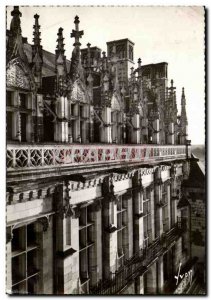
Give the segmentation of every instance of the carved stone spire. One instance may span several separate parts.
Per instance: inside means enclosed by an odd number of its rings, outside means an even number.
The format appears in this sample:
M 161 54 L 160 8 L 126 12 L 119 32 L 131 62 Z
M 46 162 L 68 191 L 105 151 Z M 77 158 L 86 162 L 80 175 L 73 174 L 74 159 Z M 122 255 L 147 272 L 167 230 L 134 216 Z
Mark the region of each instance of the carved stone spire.
M 64 47 L 63 28 L 60 27 L 58 30 L 57 36 L 58 36 L 57 40 L 57 44 L 55 53 L 56 55 L 55 56 L 56 76 L 56 93 L 61 96 L 65 96 L 67 91 L 66 72 L 67 74 L 66 63 L 66 56 L 64 55 L 65 51 Z
M 33 71 L 35 76 L 36 82 L 38 87 L 41 87 L 42 77 L 42 72 L 43 56 L 42 51 L 41 40 L 40 35 L 41 35 L 40 31 L 40 27 L 38 19 L 39 19 L 39 15 L 36 14 L 34 15 L 35 23 L 33 26 L 34 31 L 33 34 L 34 35 L 32 49 L 32 57 Z
M 82 30 L 83 31 L 79 31 L 79 22 L 80 24 L 79 18 L 77 15 L 75 18 L 74 24 L 75 22 L 75 30 L 72 30 L 71 37 L 74 37 L 75 39 L 75 43 L 73 45 L 76 47 L 80 47 L 81 45 L 80 41 L 79 40 L 82 36 L 83 34 L 84 36 L 84 31 Z
M 182 88 L 181 106 L 181 110 L 180 123 L 179 127 L 180 129 L 180 144 L 185 144 L 187 139 L 188 133 L 188 124 L 186 110 L 186 100 L 185 95 L 184 88 Z
M 141 64 L 142 62 L 140 57 L 138 60 L 138 77 L 141 77 Z
M 10 27 L 10 31 L 14 34 L 20 34 L 21 36 L 21 23 L 20 18 L 22 15 L 22 14 L 19 10 L 19 6 L 14 6 L 14 10 L 11 12 L 11 16 L 13 17 L 11 21 Z
M 57 40 L 57 44 L 56 49 L 57 47 L 56 53 L 56 55 L 58 58 L 59 54 L 65 55 L 64 54 L 65 51 L 64 46 L 65 44 L 62 42 L 64 41 L 63 34 L 63 28 L 60 27 L 58 30 L 57 36 L 58 36 Z
M 55 52 L 56 52 L 56 71 L 57 75 L 61 76 L 66 74 L 66 56 L 64 55 L 65 51 L 64 46 L 66 44 L 62 43 L 64 42 L 63 33 L 63 28 L 60 27 L 57 34 L 58 38 L 57 39 L 57 44 L 56 48 L 57 48 Z
M 106 52 L 104 50 L 102 53 L 102 66 L 103 72 L 107 72 L 108 70 L 108 60 L 106 56 Z
M 184 87 L 182 89 L 181 105 L 181 122 L 183 125 L 187 125 L 188 124 L 186 110 L 186 100 L 185 96 Z
M 141 64 L 142 62 L 140 57 L 138 60 L 138 68 L 137 70 L 138 74 L 138 78 L 139 94 L 139 102 L 142 102 L 143 105 L 143 94 L 142 79 L 142 69 Z
M 171 80 L 171 84 L 167 91 L 168 97 L 165 106 L 165 116 L 167 124 L 169 122 L 171 122 L 176 123 L 177 119 L 177 111 L 176 94 L 176 87 L 174 87 L 174 82 L 175 81 Z
M 8 37 L 7 48 L 7 53 L 6 55 L 7 63 L 11 60 L 19 56 L 23 60 L 27 62 L 29 62 L 28 61 L 23 49 L 23 45 L 21 31 L 21 22 L 20 18 L 22 15 L 20 11 L 19 10 L 19 6 L 14 6 L 14 10 L 11 13 L 12 18 L 10 26 L 10 29 Z
M 74 81 L 78 78 L 80 77 L 84 79 L 82 66 L 81 64 L 80 51 L 80 47 L 81 43 L 80 42 L 80 38 L 84 35 L 84 31 L 82 30 L 81 32 L 79 29 L 79 22 L 80 24 L 79 18 L 77 15 L 75 18 L 74 24 L 75 22 L 75 30 L 72 30 L 71 37 L 76 39 L 73 45 L 74 47 L 72 54 L 70 72 L 70 78 Z
M 91 65 L 91 53 L 90 48 L 91 44 L 89 43 L 87 43 L 87 66 L 90 71 Z
M 40 43 L 41 41 L 40 36 L 41 34 L 39 30 L 40 30 L 39 19 L 39 15 L 37 14 L 34 15 L 35 23 L 33 26 L 34 30 L 33 34 L 34 36 L 33 40 L 34 44 L 34 46 L 39 47 L 40 47 L 41 43 Z

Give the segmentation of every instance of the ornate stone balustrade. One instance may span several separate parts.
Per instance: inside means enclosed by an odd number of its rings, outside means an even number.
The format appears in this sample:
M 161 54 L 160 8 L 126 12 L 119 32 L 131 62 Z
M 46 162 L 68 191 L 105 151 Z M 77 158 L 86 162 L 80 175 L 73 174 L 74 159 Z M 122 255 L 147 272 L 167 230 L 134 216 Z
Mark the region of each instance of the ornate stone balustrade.
M 112 163 L 118 163 L 129 162 L 127 163 L 140 162 L 147 163 L 165 160 L 180 159 L 186 159 L 186 147 L 182 145 L 132 145 L 92 144 L 82 145 L 84 144 L 75 144 L 63 145 L 59 144 L 49 145 L 39 145 L 23 144 L 25 145 L 7 144 L 7 169 L 10 170 L 27 168 L 52 167 L 71 166 Z

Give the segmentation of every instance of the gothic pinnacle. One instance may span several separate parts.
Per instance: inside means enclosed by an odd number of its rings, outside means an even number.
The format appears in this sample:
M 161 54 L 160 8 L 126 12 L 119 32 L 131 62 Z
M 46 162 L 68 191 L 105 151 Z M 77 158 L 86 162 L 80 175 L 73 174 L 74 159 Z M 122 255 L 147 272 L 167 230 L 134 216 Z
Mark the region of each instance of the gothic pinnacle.
M 141 68 L 141 63 L 142 61 L 140 57 L 138 60 L 138 68 Z
M 65 52 L 64 47 L 65 44 L 62 42 L 64 41 L 63 34 L 63 28 L 60 27 L 58 30 L 57 36 L 58 36 L 57 40 L 57 44 L 56 48 L 57 46 L 57 51 L 60 52 L 64 53 Z
M 185 93 L 184 90 L 184 86 L 182 89 L 181 105 L 185 107 L 186 103 Z
M 79 18 L 76 14 L 74 22 L 75 24 L 79 24 L 80 22 Z
M 182 96 L 185 97 L 184 86 L 182 89 Z
M 74 21 L 75 25 L 75 30 L 72 30 L 71 37 L 74 37 L 75 39 L 75 43 L 72 45 L 77 46 L 81 47 L 80 46 L 81 44 L 79 40 L 82 36 L 83 34 L 84 36 L 84 31 L 82 30 L 83 31 L 79 31 L 79 22 L 80 24 L 79 18 L 80 17 L 76 16 Z
M 184 90 L 184 88 L 182 88 L 182 92 L 181 103 L 181 121 L 186 124 L 187 124 L 187 120 L 186 107 L 186 100 Z
M 40 46 L 40 40 L 41 42 L 40 35 L 41 34 L 39 30 L 40 28 L 39 21 L 38 23 L 39 15 L 37 14 L 34 15 L 35 23 L 33 26 L 34 30 L 33 34 L 34 36 L 33 41 L 35 46 Z
M 21 29 L 20 22 L 21 24 L 20 18 L 22 15 L 22 14 L 19 10 L 19 6 L 14 6 L 14 8 L 12 12 L 11 13 L 12 18 L 13 16 L 10 26 L 11 33 L 12 31 L 15 34 L 19 33 L 20 35 L 21 33 Z
M 22 15 L 22 14 L 19 10 L 19 6 L 14 6 L 14 8 L 12 12 L 11 11 L 11 16 L 17 16 L 21 17 Z
M 90 48 L 91 44 L 89 43 L 87 43 L 87 47 L 88 49 L 87 54 L 88 52 L 87 59 L 88 60 L 87 63 L 88 66 L 90 69 L 91 65 L 91 61 Z

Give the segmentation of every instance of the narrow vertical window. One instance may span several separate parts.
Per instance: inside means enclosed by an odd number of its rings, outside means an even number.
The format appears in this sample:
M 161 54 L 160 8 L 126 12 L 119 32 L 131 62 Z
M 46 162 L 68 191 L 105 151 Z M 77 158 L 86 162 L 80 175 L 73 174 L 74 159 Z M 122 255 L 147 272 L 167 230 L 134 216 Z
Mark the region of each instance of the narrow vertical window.
M 66 245 L 71 245 L 71 217 L 67 217 L 66 220 Z

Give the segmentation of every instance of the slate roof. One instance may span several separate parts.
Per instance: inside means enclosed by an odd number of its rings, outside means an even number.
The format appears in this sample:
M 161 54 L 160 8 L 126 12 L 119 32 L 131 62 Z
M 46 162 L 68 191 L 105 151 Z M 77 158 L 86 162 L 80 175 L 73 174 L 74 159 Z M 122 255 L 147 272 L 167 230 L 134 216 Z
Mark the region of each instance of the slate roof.
M 52 53 L 45 50 L 43 50 L 43 61 L 42 76 L 45 77 L 54 76 L 55 74 L 55 54 Z M 24 45 L 24 50 L 27 56 L 29 63 L 33 62 L 32 61 L 32 47 L 30 44 L 26 43 Z M 66 60 L 67 64 L 67 69 L 69 72 L 70 66 L 70 61 L 68 60 Z
M 43 62 L 42 75 L 43 77 L 54 76 L 55 74 L 55 54 L 50 52 L 43 49 Z M 24 51 L 27 57 L 29 64 L 32 62 L 32 45 L 28 43 L 27 38 L 23 37 L 22 38 L 22 42 L 24 47 Z M 66 59 L 67 67 L 67 72 L 69 72 L 70 66 L 71 61 Z M 8 37 L 10 30 L 6 30 L 6 42 L 8 39 Z
M 205 175 L 201 168 L 197 158 L 192 154 L 191 157 L 192 158 L 190 162 L 190 172 L 189 176 L 187 180 L 184 180 L 183 185 L 184 187 L 201 188 L 205 189 Z
M 190 205 L 189 202 L 185 196 L 186 195 L 182 195 L 182 196 L 178 203 L 177 208 L 179 208 L 186 207 Z

